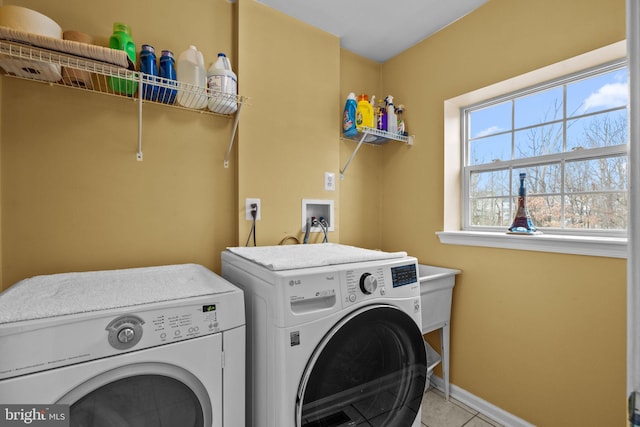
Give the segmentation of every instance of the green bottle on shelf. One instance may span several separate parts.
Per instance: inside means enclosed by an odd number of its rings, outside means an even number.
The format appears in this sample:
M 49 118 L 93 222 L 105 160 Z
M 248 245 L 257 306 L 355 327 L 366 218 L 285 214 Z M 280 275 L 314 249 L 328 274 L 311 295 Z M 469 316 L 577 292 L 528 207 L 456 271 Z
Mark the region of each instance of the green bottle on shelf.
M 109 43 L 110 48 L 120 50 L 124 50 L 134 65 L 136 62 L 136 48 L 131 36 L 131 31 L 128 25 L 117 22 L 113 26 L 113 34 L 110 38 Z M 130 96 L 136 92 L 137 88 L 137 81 L 113 77 L 109 77 L 109 86 L 114 92 Z

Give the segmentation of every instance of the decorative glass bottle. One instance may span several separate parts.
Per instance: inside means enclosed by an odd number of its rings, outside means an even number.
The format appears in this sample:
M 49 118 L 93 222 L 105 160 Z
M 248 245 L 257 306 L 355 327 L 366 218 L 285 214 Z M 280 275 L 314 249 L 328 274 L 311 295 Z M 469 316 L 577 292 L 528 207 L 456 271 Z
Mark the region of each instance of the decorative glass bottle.
M 518 205 L 515 217 L 513 223 L 508 229 L 510 233 L 521 234 L 540 234 L 540 233 L 533 224 L 528 209 L 526 200 L 527 198 L 525 185 L 526 173 L 519 173 L 520 184 L 518 198 Z

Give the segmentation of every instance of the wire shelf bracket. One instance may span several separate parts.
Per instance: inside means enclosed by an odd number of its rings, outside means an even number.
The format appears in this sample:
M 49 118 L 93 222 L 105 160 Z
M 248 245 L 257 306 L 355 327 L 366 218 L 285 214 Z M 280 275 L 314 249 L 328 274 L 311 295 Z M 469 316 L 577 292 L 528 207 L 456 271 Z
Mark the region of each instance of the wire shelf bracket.
M 358 140 L 358 144 L 344 166 L 340 171 L 340 178 L 343 179 L 346 172 L 352 161 L 361 147 L 363 143 L 375 145 L 381 145 L 386 143 L 390 140 L 393 140 L 403 142 L 409 145 L 413 145 L 415 135 L 406 136 L 372 128 L 362 127 L 362 129 L 355 137 L 343 137 L 343 139 L 354 140 Z

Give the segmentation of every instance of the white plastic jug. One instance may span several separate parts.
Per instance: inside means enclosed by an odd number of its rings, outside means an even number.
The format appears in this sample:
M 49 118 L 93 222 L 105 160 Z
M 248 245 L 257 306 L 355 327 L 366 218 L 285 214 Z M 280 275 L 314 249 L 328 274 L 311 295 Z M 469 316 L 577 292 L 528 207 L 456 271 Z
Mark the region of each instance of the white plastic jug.
M 237 79 L 236 75 L 232 70 L 229 60 L 224 53 L 219 53 L 216 61 L 212 64 L 207 73 L 207 83 L 211 97 L 209 98 L 208 107 L 211 111 L 222 114 L 233 114 L 237 109 Z
M 208 99 L 206 94 L 207 82 L 207 78 L 204 63 L 203 55 L 195 46 L 191 45 L 188 49 L 184 51 L 179 55 L 176 72 L 178 83 L 178 90 L 176 99 L 179 104 L 185 107 L 196 109 L 202 109 L 206 107 Z

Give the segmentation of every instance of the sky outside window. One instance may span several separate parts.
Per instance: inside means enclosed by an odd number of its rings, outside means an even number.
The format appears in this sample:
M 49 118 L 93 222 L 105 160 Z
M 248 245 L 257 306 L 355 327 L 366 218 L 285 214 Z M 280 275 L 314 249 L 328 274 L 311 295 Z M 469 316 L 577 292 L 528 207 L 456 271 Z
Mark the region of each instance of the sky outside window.
M 515 128 L 521 128 L 561 119 L 563 115 L 563 93 L 562 86 L 516 99 L 514 109 L 514 124 Z
M 628 101 L 628 78 L 627 69 L 613 71 L 599 76 L 583 80 L 567 85 L 567 116 L 572 117 L 585 114 L 617 107 L 622 107 L 627 105 Z
M 563 87 L 555 88 L 501 103 L 473 111 L 469 114 L 469 133 L 470 143 L 468 164 L 482 164 L 502 160 L 557 153 L 564 150 L 562 124 L 557 124 L 535 127 L 544 123 L 563 119 Z M 567 85 L 567 118 L 576 117 L 576 120 L 567 120 L 567 151 L 583 148 L 592 148 L 609 145 L 626 144 L 626 110 L 607 111 L 613 108 L 625 107 L 628 102 L 628 81 L 626 68 L 575 82 Z M 591 145 L 582 143 L 585 133 L 600 127 L 600 141 L 591 141 Z M 511 130 L 527 128 L 516 132 L 514 138 L 515 152 L 511 153 Z M 513 104 L 514 122 L 512 127 L 512 106 Z M 610 129 L 604 129 L 608 125 L 615 126 Z M 604 113 L 591 115 L 600 111 Z M 577 118 L 584 115 L 588 117 Z

